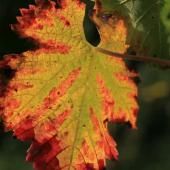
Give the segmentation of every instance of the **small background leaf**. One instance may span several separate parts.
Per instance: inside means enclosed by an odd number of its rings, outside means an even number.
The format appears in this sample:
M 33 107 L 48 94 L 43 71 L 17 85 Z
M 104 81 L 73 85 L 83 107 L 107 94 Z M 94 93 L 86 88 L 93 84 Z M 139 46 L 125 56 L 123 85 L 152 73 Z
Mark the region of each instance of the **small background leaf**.
M 108 0 L 102 0 L 102 2 L 107 12 L 119 11 L 123 14 L 121 15 L 128 17 L 129 27 L 129 32 L 128 41 L 130 45 L 130 52 L 136 53 L 140 55 L 146 55 L 158 57 L 163 58 L 170 58 L 170 49 L 169 34 L 170 34 L 165 27 L 161 19 L 161 12 L 162 10 L 166 13 L 168 6 L 169 1 L 159 0 L 114 0 L 116 1 Z M 168 23 L 166 19 L 166 26 L 167 24 Z M 163 16 L 165 22 L 165 15 L 164 17 Z M 165 9 L 163 10 L 164 6 L 165 6 Z M 164 15 L 163 12 L 162 15 Z

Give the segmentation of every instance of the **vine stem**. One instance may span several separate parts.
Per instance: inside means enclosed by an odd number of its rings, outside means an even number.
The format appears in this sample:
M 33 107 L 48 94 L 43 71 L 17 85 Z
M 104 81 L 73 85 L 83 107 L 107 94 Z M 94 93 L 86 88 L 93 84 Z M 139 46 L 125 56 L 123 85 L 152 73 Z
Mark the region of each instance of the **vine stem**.
M 170 60 L 163 59 L 152 57 L 146 56 L 134 55 L 126 54 L 122 54 L 115 52 L 111 51 L 98 47 L 96 47 L 96 50 L 100 52 L 108 55 L 113 56 L 124 59 L 128 59 L 129 60 L 143 62 L 156 64 L 162 66 L 160 67 L 170 68 Z

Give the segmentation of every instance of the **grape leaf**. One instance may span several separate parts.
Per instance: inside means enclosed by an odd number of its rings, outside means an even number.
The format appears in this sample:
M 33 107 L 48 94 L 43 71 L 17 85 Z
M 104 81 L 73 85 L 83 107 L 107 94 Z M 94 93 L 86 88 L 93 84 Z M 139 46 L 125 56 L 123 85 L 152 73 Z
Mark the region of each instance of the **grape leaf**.
M 116 1 L 108 0 L 101 0 L 104 10 L 104 11 L 113 13 L 111 12 L 117 11 L 121 13 L 123 15 L 127 17 L 129 23 L 128 32 L 129 30 L 128 38 L 128 42 L 131 46 L 131 50 L 136 52 L 139 55 L 146 55 L 153 56 L 161 58 L 170 58 L 170 43 L 168 39 L 169 39 L 170 35 L 162 21 L 161 16 L 161 12 L 164 7 L 164 5 L 166 9 L 168 5 L 167 6 L 168 1 L 158 0 L 114 0 Z M 164 17 L 163 16 L 165 22 L 165 15 Z
M 95 169 L 100 170 L 105 167 L 105 160 L 114 158 L 117 159 L 118 155 L 115 142 L 109 134 L 107 129 L 108 121 L 115 122 L 129 122 L 134 129 L 136 126 L 136 115 L 138 108 L 136 100 L 137 93 L 137 89 L 132 79 L 136 74 L 128 70 L 125 65 L 124 61 L 113 56 L 108 56 L 99 52 L 91 45 L 86 41 L 82 25 L 84 16 L 85 4 L 77 0 L 65 0 L 54 3 L 52 0 L 45 3 L 38 2 L 36 6 L 30 5 L 28 9 L 21 9 L 21 16 L 16 19 L 20 22 L 12 27 L 23 37 L 30 37 L 35 40 L 39 48 L 32 51 L 27 51 L 19 55 L 9 55 L 4 58 L 3 65 L 9 67 L 15 71 L 14 77 L 10 80 L 2 97 L 2 116 L 7 130 L 12 130 L 17 138 L 23 141 L 31 140 L 32 142 L 27 154 L 27 160 L 33 162 L 35 170 L 69 170 L 73 169 L 80 170 Z M 110 17 L 107 22 L 96 15 L 95 10 L 92 17 L 98 28 L 101 38 L 100 47 L 109 49 L 120 53 L 124 53 L 128 47 L 126 43 L 127 30 L 123 18 L 116 15 L 114 19 Z

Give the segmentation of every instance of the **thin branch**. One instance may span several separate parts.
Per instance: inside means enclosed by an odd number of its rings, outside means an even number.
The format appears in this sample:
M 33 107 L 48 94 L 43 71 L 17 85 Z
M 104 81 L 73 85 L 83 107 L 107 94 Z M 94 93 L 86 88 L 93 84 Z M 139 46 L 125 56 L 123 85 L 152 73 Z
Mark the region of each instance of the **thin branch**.
M 110 51 L 102 48 L 97 47 L 96 50 L 100 52 L 111 56 L 115 56 L 116 57 L 130 60 L 143 62 L 156 64 L 161 66 L 162 67 L 166 68 L 170 68 L 170 60 L 162 59 L 153 57 L 145 56 L 132 55 L 126 54 L 122 54 L 115 52 Z

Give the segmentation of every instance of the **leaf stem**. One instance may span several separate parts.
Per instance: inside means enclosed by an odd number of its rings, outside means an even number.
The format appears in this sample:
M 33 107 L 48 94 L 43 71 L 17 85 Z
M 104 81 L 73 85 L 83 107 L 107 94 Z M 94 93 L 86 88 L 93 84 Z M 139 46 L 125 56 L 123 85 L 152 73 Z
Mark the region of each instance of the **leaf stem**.
M 110 51 L 99 47 L 97 47 L 96 50 L 100 52 L 111 56 L 115 56 L 116 57 L 130 60 L 143 62 L 156 64 L 164 68 L 170 68 L 170 60 L 162 59 L 153 57 L 145 56 L 134 55 L 126 54 L 122 54 L 115 52 Z

